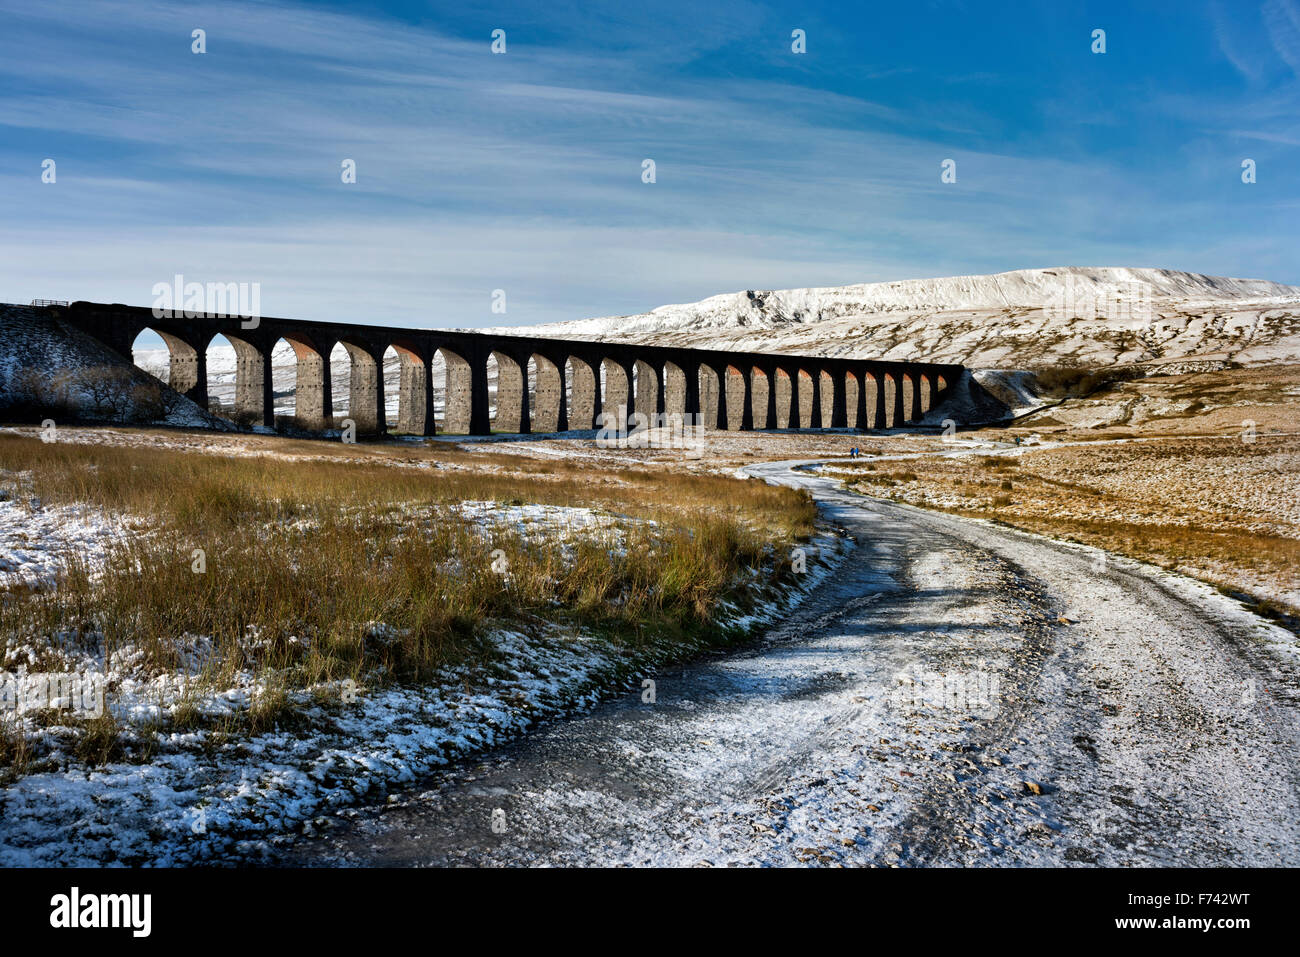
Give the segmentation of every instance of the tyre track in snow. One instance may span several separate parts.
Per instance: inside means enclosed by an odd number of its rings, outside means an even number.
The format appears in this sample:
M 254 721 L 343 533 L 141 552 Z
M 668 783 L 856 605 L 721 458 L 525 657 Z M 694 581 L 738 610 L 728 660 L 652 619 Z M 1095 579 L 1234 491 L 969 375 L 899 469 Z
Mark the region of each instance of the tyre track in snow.
M 1020 863 L 1185 864 L 1295 864 L 1300 858 L 1300 718 L 1297 711 L 1296 639 L 1207 586 L 1092 549 L 1060 543 L 1015 530 L 891 503 L 918 523 L 1008 564 L 1020 586 L 1045 597 L 1071 624 L 1053 629 L 1054 649 L 1030 695 L 1006 692 L 984 748 L 1007 755 L 998 765 L 970 766 L 966 779 L 939 782 L 898 830 L 893 850 L 900 862 L 972 864 L 987 861 L 988 842 L 1000 834 L 1014 841 L 997 856 Z M 1038 820 L 1015 821 L 1028 801 L 1046 811 Z M 1025 795 L 1029 781 L 1045 793 Z
M 346 817 L 328 835 L 297 841 L 282 862 L 423 865 L 796 865 L 1294 864 L 1300 862 L 1300 785 L 1295 666 L 1263 645 L 1295 641 L 1210 589 L 1098 553 L 991 525 L 862 497 L 791 463 L 767 463 L 747 469 L 754 476 L 809 488 L 827 517 L 860 543 L 845 564 L 766 638 L 745 651 L 656 673 L 657 702 L 629 694 L 437 776 L 422 789 Z

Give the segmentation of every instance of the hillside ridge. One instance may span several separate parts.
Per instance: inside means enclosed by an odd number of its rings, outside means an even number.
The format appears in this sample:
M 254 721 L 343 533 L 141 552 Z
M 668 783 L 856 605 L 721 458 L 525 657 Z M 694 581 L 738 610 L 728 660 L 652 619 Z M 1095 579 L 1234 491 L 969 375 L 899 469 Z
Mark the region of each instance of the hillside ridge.
M 1052 364 L 1103 365 L 1205 357 L 1249 364 L 1300 360 L 1300 287 L 1266 280 L 1212 276 L 1162 268 L 1102 267 L 1052 267 L 999 273 L 780 290 L 751 290 L 715 295 L 694 303 L 664 305 L 641 314 L 603 317 L 508 329 L 516 333 L 592 339 L 616 339 L 756 351 L 800 352 L 861 358 L 928 359 L 989 368 Z

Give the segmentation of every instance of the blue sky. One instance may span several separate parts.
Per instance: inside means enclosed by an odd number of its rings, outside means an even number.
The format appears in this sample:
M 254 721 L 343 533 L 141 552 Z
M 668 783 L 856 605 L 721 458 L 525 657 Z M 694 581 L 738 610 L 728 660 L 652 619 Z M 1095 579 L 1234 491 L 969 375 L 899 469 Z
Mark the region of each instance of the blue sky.
M 1064 265 L 1157 266 L 1300 283 L 1300 0 L 1143 3 L 926 2 L 841 4 L 719 3 L 290 3 L 0 2 L 0 300 L 88 299 L 150 304 L 152 286 L 182 272 L 188 280 L 260 282 L 263 314 L 422 326 L 522 324 L 625 313 L 747 288 L 784 288 Z M 507 315 L 491 314 L 491 292 L 506 290 Z M 206 30 L 207 53 L 191 54 L 192 29 Z M 941 161 L 956 160 L 957 183 L 940 183 Z M 492 55 L 490 33 L 506 30 L 507 53 Z M 1256 160 L 1257 183 L 1241 183 L 1242 159 Z M 357 183 L 340 182 L 342 160 L 356 160 Z M 41 183 L 43 159 L 57 161 L 57 183 Z M 793 29 L 806 31 L 807 54 L 791 53 Z M 1106 54 L 1091 53 L 1093 29 L 1106 30 Z M 641 182 L 642 159 L 655 160 L 657 183 Z

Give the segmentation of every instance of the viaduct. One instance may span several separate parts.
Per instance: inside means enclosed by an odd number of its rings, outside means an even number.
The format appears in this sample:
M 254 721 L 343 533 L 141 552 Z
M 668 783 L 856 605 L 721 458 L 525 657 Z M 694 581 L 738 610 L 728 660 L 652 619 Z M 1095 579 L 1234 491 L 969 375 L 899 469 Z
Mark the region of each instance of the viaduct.
M 56 316 L 99 341 L 130 363 L 134 339 L 147 328 L 161 335 L 170 351 L 169 385 L 204 408 L 208 407 L 206 349 L 221 334 L 234 346 L 237 364 L 235 411 L 253 422 L 275 425 L 271 364 L 272 349 L 283 338 L 296 352 L 295 418 L 300 427 L 319 430 L 334 425 L 330 357 L 335 345 L 342 344 L 351 357 L 348 412 L 361 434 L 387 432 L 382 358 L 391 347 L 400 359 L 400 410 L 394 430 L 417 435 L 558 432 L 599 428 L 601 412 L 700 415 L 705 427 L 734 430 L 806 428 L 886 429 L 919 420 L 963 374 L 961 365 L 766 354 L 438 330 L 425 330 L 271 318 L 243 321 L 237 316 L 175 313 L 173 318 L 157 318 L 151 308 L 80 301 L 53 307 Z M 444 415 L 435 423 L 433 360 L 440 354 L 446 369 Z M 489 361 L 494 358 L 498 369 L 495 404 L 489 390 Z

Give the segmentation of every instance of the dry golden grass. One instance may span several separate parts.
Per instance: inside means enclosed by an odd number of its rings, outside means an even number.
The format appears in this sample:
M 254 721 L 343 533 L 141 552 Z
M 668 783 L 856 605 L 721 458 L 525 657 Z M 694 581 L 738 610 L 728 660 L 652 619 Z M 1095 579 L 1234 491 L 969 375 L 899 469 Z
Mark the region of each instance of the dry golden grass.
M 1201 435 L 1241 433 L 1245 421 L 1253 422 L 1259 432 L 1295 430 L 1300 383 L 1300 366 L 1276 365 L 1182 373 L 1177 375 L 1152 375 L 1131 381 L 1119 381 L 1111 386 L 1021 419 L 1016 425 L 1021 432 L 1040 432 L 1082 440 L 1110 437 Z
M 850 486 L 871 494 L 965 515 L 993 519 L 1025 529 L 1094 546 L 1176 570 L 1271 603 L 1290 615 L 1296 613 L 1300 592 L 1300 436 L 1261 435 L 1249 444 L 1238 437 L 1174 439 L 1059 447 L 1025 452 L 1019 456 L 926 457 L 907 461 L 909 480 L 898 471 L 864 470 L 849 479 Z
M 156 675 L 180 669 L 184 636 L 205 636 L 212 644 L 202 677 L 219 688 L 238 671 L 262 675 L 268 686 L 240 722 L 251 731 L 291 719 L 288 690 L 341 679 L 419 682 L 446 664 L 491 664 L 492 648 L 483 638 L 490 624 L 502 622 L 518 627 L 536 619 L 571 624 L 626 644 L 700 637 L 710 630 L 722 601 L 751 601 L 748 569 L 758 569 L 766 586 L 790 581 L 789 546 L 811 533 L 816 509 L 805 493 L 722 477 L 631 468 L 597 474 L 566 463 L 517 462 L 496 454 L 478 470 L 432 467 L 473 457 L 450 447 L 404 451 L 349 446 L 340 457 L 321 458 L 321 443 L 266 443 L 275 456 L 237 458 L 168 449 L 75 445 L 0 434 L 0 482 L 14 497 L 47 505 L 82 503 L 131 518 L 140 532 L 113 546 L 103 569 L 89 569 L 72 556 L 55 587 L 0 592 L 0 662 L 10 646 L 53 647 L 52 636 L 95 642 L 109 661 L 129 653 L 137 670 Z M 575 536 L 566 545 L 504 525 L 477 525 L 448 508 L 466 500 L 586 507 L 615 514 L 613 529 Z M 0 765 L 24 760 L 12 742 L 0 748 Z M 99 732 L 85 737 L 95 754 L 111 753 Z M 193 571 L 194 549 L 203 549 L 206 571 Z M 503 552 L 508 573 L 492 567 Z M 409 468 L 411 455 L 429 467 Z
M 612 508 L 631 516 L 656 518 L 666 509 L 684 518 L 700 511 L 739 518 L 762 530 L 792 536 L 806 535 L 816 511 L 809 501 L 796 501 L 787 490 L 708 474 L 671 474 L 614 460 L 595 470 L 587 463 L 463 449 L 449 442 L 426 445 L 352 445 L 256 436 L 236 439 L 261 455 L 224 456 L 224 443 L 211 444 L 205 435 L 202 446 L 183 451 L 160 446 L 88 445 L 70 442 L 45 443 L 26 436 L 0 432 L 0 470 L 27 474 L 22 481 L 46 503 L 84 503 L 144 516 L 156 513 L 169 520 L 182 520 L 193 513 L 218 515 L 254 509 L 267 520 L 283 516 L 297 506 L 324 503 L 342 507 L 449 504 L 469 499 Z

